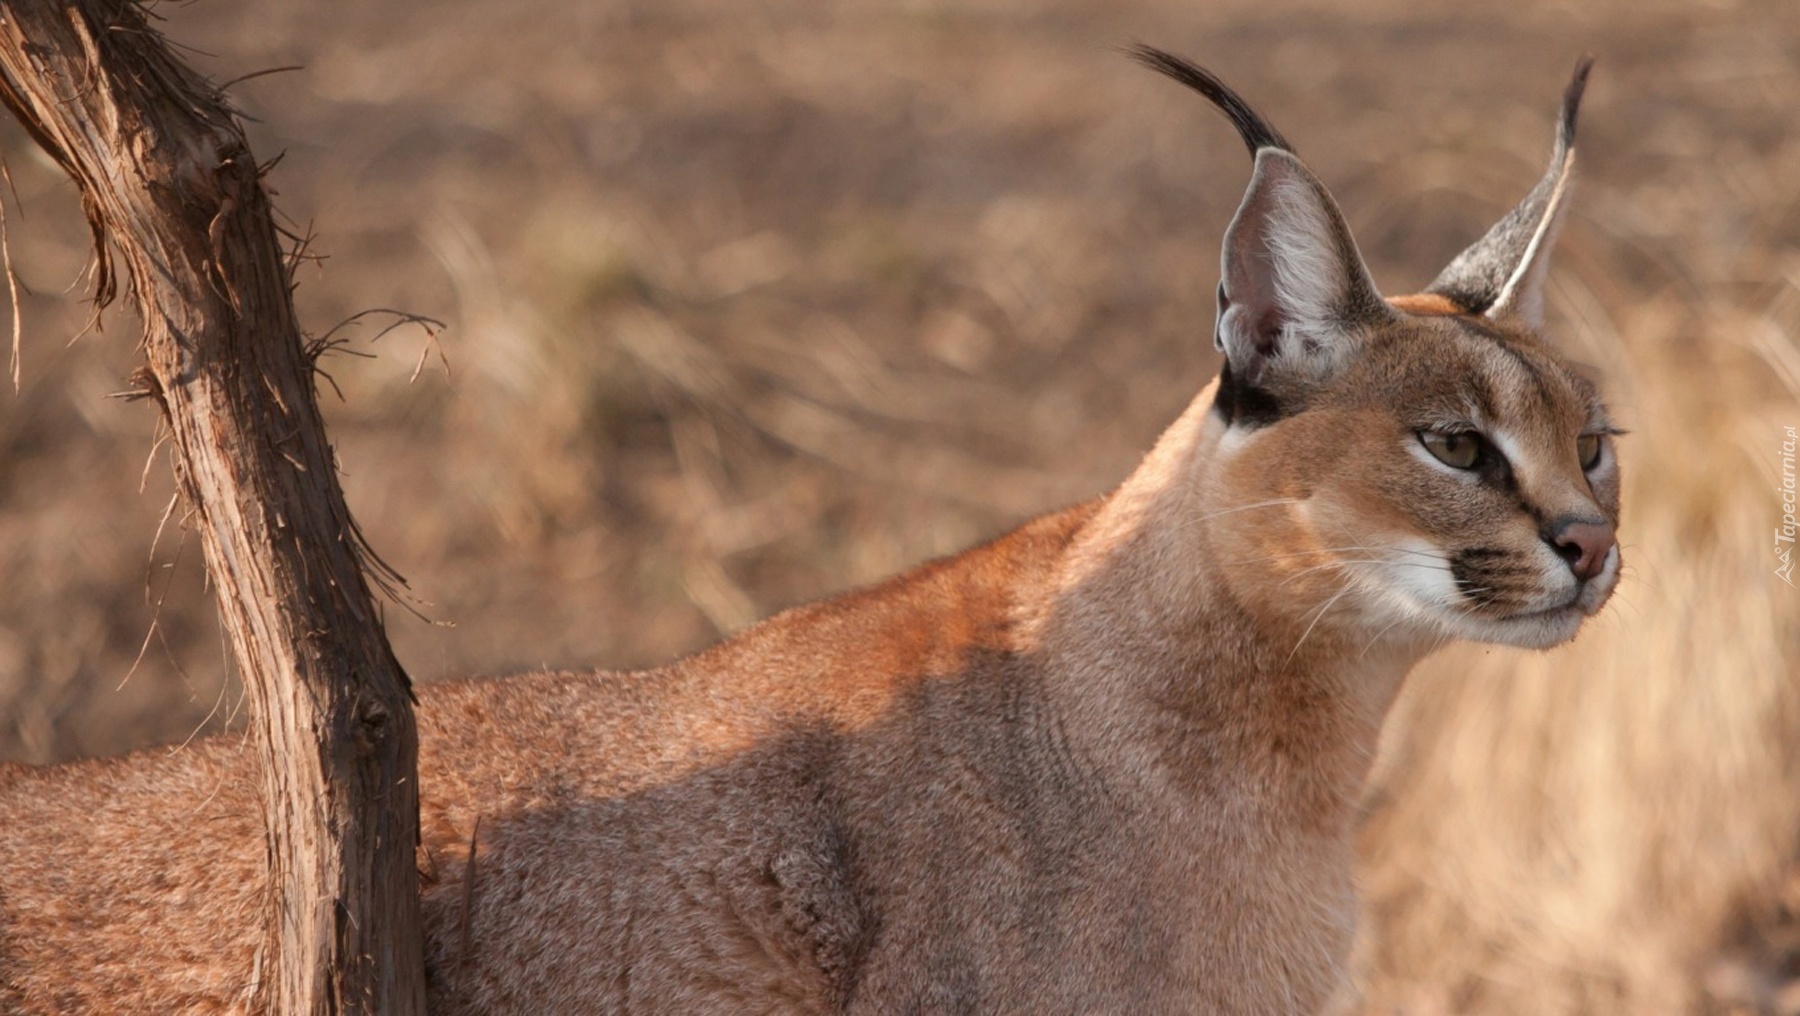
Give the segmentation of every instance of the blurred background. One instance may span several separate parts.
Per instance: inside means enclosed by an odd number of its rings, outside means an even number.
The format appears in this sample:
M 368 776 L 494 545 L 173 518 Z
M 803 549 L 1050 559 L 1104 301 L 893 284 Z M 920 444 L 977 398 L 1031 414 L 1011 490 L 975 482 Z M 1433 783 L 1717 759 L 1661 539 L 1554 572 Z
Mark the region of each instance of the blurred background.
M 343 326 L 324 401 L 352 507 L 377 550 L 410 579 L 411 601 L 387 608 L 393 642 L 416 679 L 554 666 L 638 667 L 700 647 L 777 609 L 888 575 L 1114 485 L 1216 369 L 1209 342 L 1219 239 L 1249 173 L 1240 142 L 1200 100 L 1117 55 L 1137 39 L 1207 62 L 1264 109 L 1338 195 L 1385 292 L 1411 292 L 1517 200 L 1543 169 L 1560 88 L 1582 50 L 1599 56 L 1581 130 L 1583 188 L 1558 255 L 1549 313 L 1570 355 L 1601 368 L 1624 426 L 1626 583 L 1575 645 L 1544 655 L 1484 647 L 1443 653 L 1416 673 L 1389 729 L 1363 823 L 1365 918 L 1352 1011 L 1372 1013 L 1799 1013 L 1800 593 L 1774 575 L 1782 428 L 1800 425 L 1800 20 L 1790 0 L 1521 2 L 1050 0 L 515 0 L 511 3 L 217 0 L 156 8 L 194 66 L 224 82 L 244 112 L 289 229 L 311 239 L 297 299 L 314 336 L 372 307 L 430 315 L 450 325 L 438 336 L 369 315 Z M 242 703 L 147 403 L 122 403 L 138 326 L 124 307 L 87 333 L 86 235 L 71 187 L 10 122 L 0 126 L 8 252 L 23 285 L 17 387 L 0 391 L 0 759 L 45 762 L 178 741 L 241 721 Z

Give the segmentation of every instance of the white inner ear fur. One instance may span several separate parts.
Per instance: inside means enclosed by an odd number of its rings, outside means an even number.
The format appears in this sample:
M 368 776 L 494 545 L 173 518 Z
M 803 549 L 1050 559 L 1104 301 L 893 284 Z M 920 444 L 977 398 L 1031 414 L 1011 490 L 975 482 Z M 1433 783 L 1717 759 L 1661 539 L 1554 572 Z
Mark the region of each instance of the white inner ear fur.
M 1325 211 L 1319 207 L 1317 193 L 1305 181 L 1289 177 L 1275 180 L 1265 240 L 1274 268 L 1277 298 L 1288 313 L 1292 328 L 1306 334 L 1329 328 L 1343 297 L 1344 281 L 1349 272 L 1334 249 L 1331 226 Z
M 1346 238 L 1330 197 L 1295 155 L 1274 148 L 1259 151 L 1250 187 L 1225 239 L 1225 292 L 1230 303 L 1220 321 L 1220 338 L 1228 358 L 1252 383 L 1268 369 L 1318 379 L 1340 369 L 1353 344 L 1340 317 L 1354 295 L 1379 300 L 1358 255 Z M 1271 321 L 1280 323 L 1274 336 L 1265 333 Z

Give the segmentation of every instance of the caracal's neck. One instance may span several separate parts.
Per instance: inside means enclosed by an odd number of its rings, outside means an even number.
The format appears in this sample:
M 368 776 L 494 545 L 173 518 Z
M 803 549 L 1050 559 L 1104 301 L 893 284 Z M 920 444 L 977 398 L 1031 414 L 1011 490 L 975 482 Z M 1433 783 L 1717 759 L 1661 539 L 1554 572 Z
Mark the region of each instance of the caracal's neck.
M 1344 618 L 1327 613 L 1320 624 L 1317 605 L 1303 600 L 1271 610 L 1240 595 L 1247 577 L 1230 570 L 1259 568 L 1205 537 L 1215 513 L 1242 507 L 1207 485 L 1220 483 L 1234 450 L 1221 420 L 1210 411 L 1215 387 L 1209 386 L 1163 435 L 1142 464 L 1100 508 L 1070 545 L 1036 638 L 1052 673 L 1053 693 L 1082 717 L 1077 726 L 1107 740 L 1110 755 L 1123 751 L 1129 765 L 1210 797 L 1246 782 L 1267 789 L 1272 799 L 1246 805 L 1291 812 L 1298 805 L 1328 826 L 1347 825 L 1386 713 L 1407 671 L 1429 648 L 1422 640 L 1374 639 Z

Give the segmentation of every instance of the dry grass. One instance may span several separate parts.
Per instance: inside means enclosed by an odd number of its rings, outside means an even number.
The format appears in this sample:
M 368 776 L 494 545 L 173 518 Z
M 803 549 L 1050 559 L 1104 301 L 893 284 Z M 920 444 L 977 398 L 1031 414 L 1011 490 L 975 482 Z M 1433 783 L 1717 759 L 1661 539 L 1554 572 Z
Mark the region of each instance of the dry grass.
M 1571 648 L 1540 656 L 1478 648 L 1444 656 L 1418 674 L 1393 726 L 1368 810 L 1364 979 L 1368 1012 L 1625 1013 L 1774 1010 L 1788 952 L 1777 926 L 1800 819 L 1800 596 L 1772 576 L 1773 481 L 1781 426 L 1800 424 L 1800 142 L 1790 112 L 1800 96 L 1800 25 L 1785 2 L 1529 4 L 1478 14 L 1449 0 L 1381 0 L 1348 10 L 1318 2 L 725 2 L 283 4 L 255 1 L 172 9 L 171 33 L 222 79 L 281 64 L 307 67 L 238 86 L 261 155 L 289 152 L 272 177 L 283 209 L 316 227 L 330 261 L 302 278 L 302 313 L 318 333 L 363 307 L 395 306 L 448 319 L 446 377 L 423 335 L 400 331 L 325 362 L 347 399 L 329 408 L 353 506 L 382 554 L 407 573 L 434 626 L 394 611 L 395 644 L 419 678 L 562 663 L 644 664 L 696 647 L 781 606 L 875 578 L 1111 484 L 1207 377 L 1217 240 L 1247 173 L 1236 139 L 1189 97 L 1120 60 L 1109 47 L 1136 37 L 1208 60 L 1257 100 L 1339 193 L 1380 280 L 1395 292 L 1420 284 L 1536 178 L 1562 76 L 1582 48 L 1600 56 L 1584 124 L 1585 190 L 1560 259 L 1551 314 L 1571 349 L 1606 372 L 1626 426 L 1628 580 L 1610 614 Z M 66 185 L 10 130 L 0 137 L 17 190 L 7 227 L 26 295 L 23 390 L 0 401 L 0 758 L 50 760 L 177 739 L 231 716 L 236 702 L 196 558 L 175 521 L 150 551 L 169 483 L 152 454 L 152 410 L 108 400 L 133 365 L 129 319 L 80 340 L 82 236 Z

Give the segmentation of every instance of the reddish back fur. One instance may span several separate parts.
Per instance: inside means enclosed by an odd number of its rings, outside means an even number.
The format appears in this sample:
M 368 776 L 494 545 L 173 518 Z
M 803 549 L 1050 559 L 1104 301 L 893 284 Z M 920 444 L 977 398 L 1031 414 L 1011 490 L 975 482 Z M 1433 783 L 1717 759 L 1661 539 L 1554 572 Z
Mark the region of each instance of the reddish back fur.
M 1353 933 L 1350 828 L 1382 722 L 1409 667 L 1450 636 L 1545 647 L 1567 639 L 1610 595 L 1618 566 L 1577 582 L 1555 542 L 1558 520 L 1580 517 L 1595 532 L 1617 523 L 1619 478 L 1598 393 L 1518 318 L 1463 315 L 1441 297 L 1378 299 L 1331 199 L 1295 156 L 1264 150 L 1226 256 L 1243 299 L 1225 316 L 1231 370 L 1200 394 L 1120 489 L 874 587 L 781 614 L 713 649 L 646 673 L 546 673 L 425 688 L 419 703 L 423 900 L 434 1013 L 625 1011 L 681 1013 L 1098 1012 L 1315 1013 L 1338 984 Z M 47 770 L 0 766 L 0 1006 L 10 1011 L 216 1012 L 241 1008 L 252 978 L 265 877 L 253 754 L 235 737 Z M 1442 435 L 1481 436 L 1483 457 L 1459 466 L 1430 447 Z

